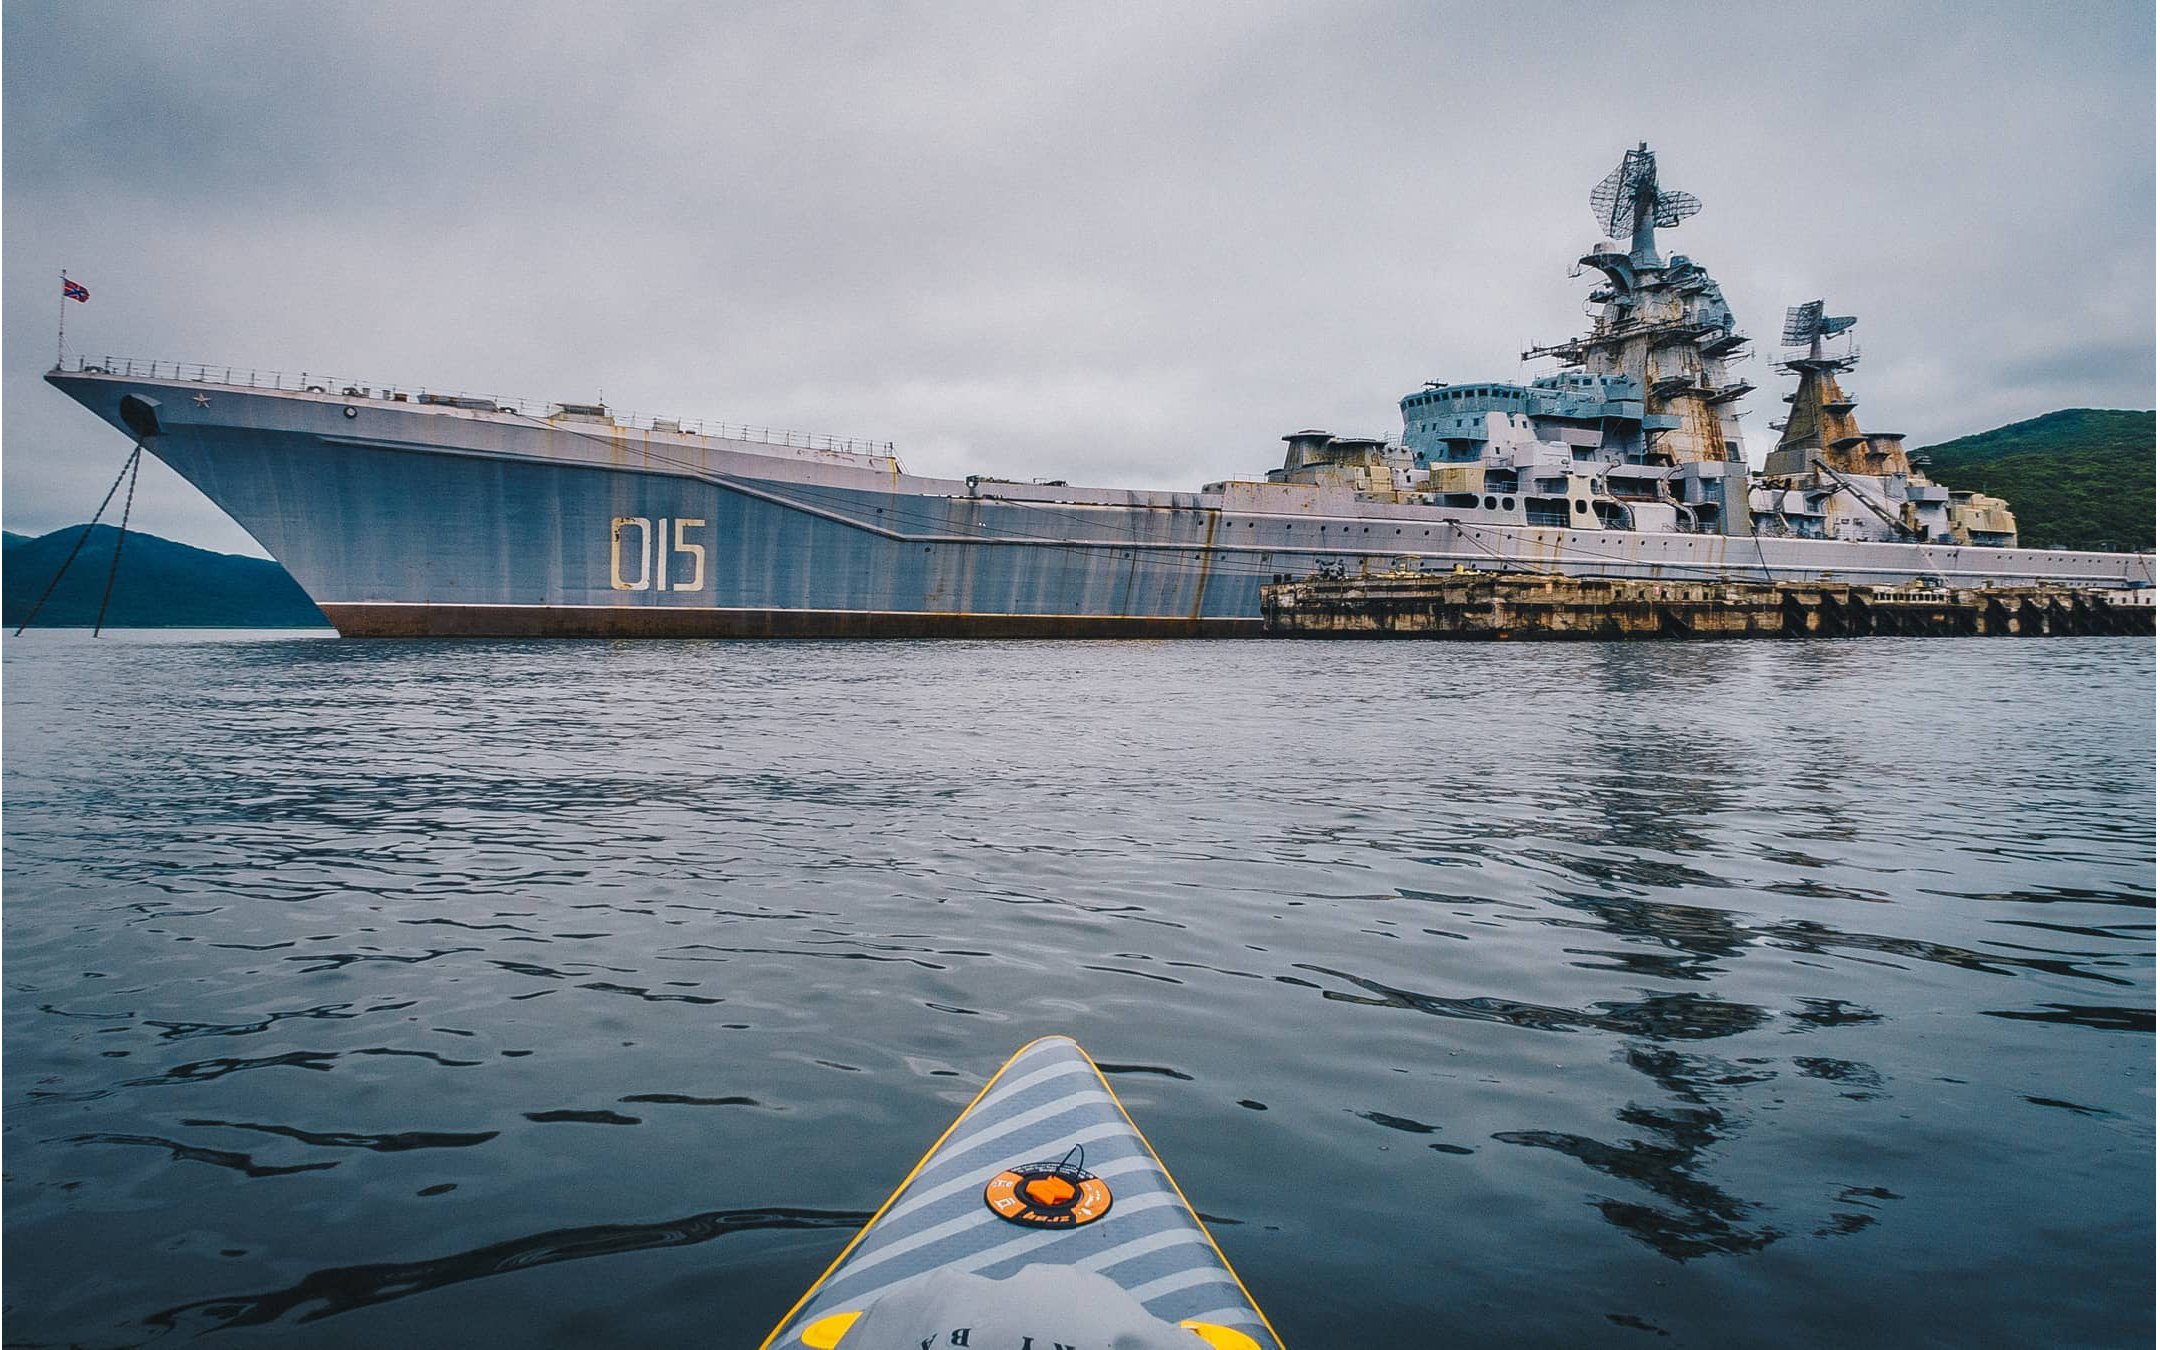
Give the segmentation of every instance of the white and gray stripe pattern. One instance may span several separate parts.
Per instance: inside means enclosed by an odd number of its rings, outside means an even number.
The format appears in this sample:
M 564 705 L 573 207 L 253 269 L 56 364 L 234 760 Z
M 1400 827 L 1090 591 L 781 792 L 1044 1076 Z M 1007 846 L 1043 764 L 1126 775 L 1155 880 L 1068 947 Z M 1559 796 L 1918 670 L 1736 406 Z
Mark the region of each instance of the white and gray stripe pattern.
M 777 1345 L 794 1346 L 793 1333 L 828 1313 L 866 1307 L 910 1279 L 947 1268 L 1001 1280 L 1038 1261 L 1075 1266 L 1103 1274 L 1127 1290 L 1155 1316 L 1172 1322 L 1195 1317 L 1240 1329 L 1266 1347 L 1276 1344 L 1201 1228 L 1076 1043 L 1056 1036 L 1034 1043 L 1010 1061 L 796 1315 Z M 1085 1151 L 1084 1167 L 1109 1185 L 1113 1199 L 1107 1216 L 1078 1228 L 1035 1229 L 1003 1221 L 984 1204 L 984 1188 L 1000 1171 L 1032 1162 L 1061 1160 L 1076 1145 Z

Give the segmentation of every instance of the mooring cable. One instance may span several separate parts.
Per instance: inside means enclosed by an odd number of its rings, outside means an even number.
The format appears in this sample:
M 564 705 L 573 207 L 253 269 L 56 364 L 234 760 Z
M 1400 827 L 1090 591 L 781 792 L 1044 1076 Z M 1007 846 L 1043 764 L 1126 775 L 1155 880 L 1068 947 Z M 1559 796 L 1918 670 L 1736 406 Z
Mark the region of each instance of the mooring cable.
M 143 447 L 139 440 L 129 457 L 125 460 L 96 512 L 83 529 L 66 559 L 62 563 L 29 613 L 15 631 L 15 636 L 20 636 L 42 609 L 81 550 L 117 491 L 123 478 L 128 477 L 130 468 L 137 464 Z M 130 502 L 133 494 L 133 483 L 130 487 Z
M 131 458 L 132 470 L 129 475 L 128 490 L 106 584 L 94 627 L 93 637 L 102 636 L 102 627 L 113 589 L 125 541 L 140 464 L 142 450 L 139 442 Z

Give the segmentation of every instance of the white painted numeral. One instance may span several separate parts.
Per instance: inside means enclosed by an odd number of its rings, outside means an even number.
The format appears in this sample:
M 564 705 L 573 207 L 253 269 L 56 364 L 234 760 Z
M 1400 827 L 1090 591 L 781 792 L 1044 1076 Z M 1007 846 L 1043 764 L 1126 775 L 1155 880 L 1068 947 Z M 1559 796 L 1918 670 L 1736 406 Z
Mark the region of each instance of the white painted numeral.
M 705 552 L 704 545 L 684 542 L 685 528 L 702 528 L 706 523 L 704 519 L 688 518 L 678 518 L 675 522 L 673 541 L 673 554 L 689 553 L 693 559 L 691 579 L 686 582 L 680 581 L 674 582 L 672 588 L 677 591 L 702 589 L 704 585 Z
M 688 542 L 685 531 L 706 527 L 707 520 L 696 518 L 674 518 L 672 544 L 669 535 L 670 518 L 619 517 L 612 520 L 610 574 L 612 588 L 625 591 L 658 590 L 690 591 L 704 588 L 706 551 L 704 544 Z M 637 576 L 625 579 L 625 531 L 633 526 L 640 534 L 632 555 L 637 565 Z M 690 556 L 689 580 L 671 580 L 671 575 L 679 569 L 672 565 L 677 554 Z
M 651 586 L 651 545 L 653 534 L 650 521 L 646 518 L 614 518 L 611 527 L 611 584 L 614 589 L 628 591 L 645 590 Z M 626 581 L 623 572 L 623 538 L 625 529 L 632 526 L 638 529 L 640 536 L 635 555 L 638 565 L 638 574 L 634 581 Z

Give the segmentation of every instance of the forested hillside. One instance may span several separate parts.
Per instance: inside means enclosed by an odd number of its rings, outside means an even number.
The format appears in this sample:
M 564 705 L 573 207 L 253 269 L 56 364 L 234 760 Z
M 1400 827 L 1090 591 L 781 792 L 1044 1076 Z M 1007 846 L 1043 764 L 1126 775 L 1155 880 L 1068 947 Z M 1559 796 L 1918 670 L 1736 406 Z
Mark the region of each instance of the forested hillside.
M 218 553 L 131 531 L 121 552 L 105 622 L 108 627 L 208 626 L 213 627 L 327 627 L 327 620 L 278 562 Z M 9 533 L 4 536 L 4 568 L 0 568 L 0 615 L 10 629 L 24 620 L 83 531 L 78 524 L 37 537 Z M 88 626 L 94 622 L 111 568 L 117 529 L 98 524 L 37 618 L 37 626 Z
M 1938 482 L 1956 488 L 1976 489 L 2006 499 L 2017 516 L 2021 546 L 2150 551 L 2155 543 L 2156 422 L 2152 411 L 2068 409 L 1923 449 L 1933 460 L 1925 471 Z

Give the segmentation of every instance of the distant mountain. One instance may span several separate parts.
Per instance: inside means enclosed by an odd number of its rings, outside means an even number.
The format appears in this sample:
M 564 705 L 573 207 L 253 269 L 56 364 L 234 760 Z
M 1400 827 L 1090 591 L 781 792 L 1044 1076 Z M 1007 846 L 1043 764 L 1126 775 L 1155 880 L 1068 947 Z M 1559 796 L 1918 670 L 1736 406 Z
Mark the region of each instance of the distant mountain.
M 1935 481 L 1954 488 L 1979 490 L 2006 499 L 2017 517 L 2021 546 L 2151 551 L 2155 544 L 2156 416 L 2150 411 L 2069 409 L 1925 448 L 1932 461 L 1926 471 Z
M 273 561 L 207 551 L 131 530 L 122 549 L 105 622 L 110 627 L 328 627 L 328 621 L 281 566 Z M 7 531 L 0 540 L 0 617 L 10 629 L 24 620 L 83 532 L 78 524 L 36 538 Z M 98 524 L 36 619 L 36 626 L 79 627 L 94 623 L 112 561 L 117 529 Z

